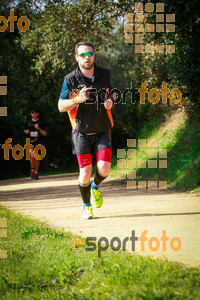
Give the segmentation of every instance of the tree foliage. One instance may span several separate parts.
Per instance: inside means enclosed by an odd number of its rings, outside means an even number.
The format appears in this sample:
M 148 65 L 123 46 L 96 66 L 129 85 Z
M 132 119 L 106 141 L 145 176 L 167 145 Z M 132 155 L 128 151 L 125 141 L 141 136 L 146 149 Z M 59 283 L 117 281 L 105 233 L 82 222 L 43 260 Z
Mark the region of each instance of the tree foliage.
M 57 104 L 64 76 L 76 67 L 76 63 L 74 59 L 74 45 L 81 40 L 89 40 L 94 44 L 97 54 L 97 63 L 101 66 L 111 69 L 113 86 L 123 91 L 129 87 L 136 91 L 132 103 L 130 92 L 126 98 L 126 104 L 118 103 L 113 111 L 115 123 L 115 127 L 113 131 L 113 140 L 114 152 L 118 146 L 123 146 L 125 138 L 136 137 L 138 131 L 146 121 L 159 115 L 169 108 L 160 104 L 153 106 L 148 103 L 140 105 L 137 90 L 144 81 L 148 81 L 148 89 L 154 87 L 160 89 L 163 81 L 167 82 L 169 88 L 176 87 L 183 91 L 183 103 L 190 113 L 199 109 L 199 84 L 200 80 L 199 53 L 200 46 L 199 7 L 198 0 L 189 1 L 181 0 L 163 0 L 165 7 L 165 13 L 175 13 L 176 19 L 176 33 L 169 36 L 162 36 L 163 42 L 173 42 L 176 47 L 176 54 L 147 55 L 134 53 L 134 44 L 124 44 L 124 13 L 129 12 L 134 12 L 134 0 L 120 0 L 116 1 L 106 0 L 53 0 L 21 0 L 15 1 L 1 0 L 0 15 L 8 18 L 11 9 L 13 9 L 17 18 L 25 14 L 30 20 L 31 24 L 29 30 L 23 34 L 19 31 L 15 21 L 15 31 L 10 33 L 9 28 L 4 32 L 0 32 L 0 75 L 8 75 L 8 96 L 1 96 L 1 106 L 8 106 L 8 117 L 0 117 L 1 133 L 1 145 L 9 137 L 13 137 L 13 146 L 18 143 L 24 146 L 25 138 L 23 134 L 24 124 L 29 115 L 30 106 L 36 105 L 41 109 L 41 116 L 45 121 L 48 133 L 46 140 L 47 156 L 42 164 L 42 171 L 61 170 L 69 171 L 72 165 L 76 163 L 76 159 L 71 156 L 71 128 L 66 114 L 58 113 Z M 28 172 L 28 162 L 24 159 L 20 161 L 14 161 L 11 156 L 10 161 L 3 161 L 3 150 L 0 149 L 1 166 L 4 170 L 1 177 L 23 174 Z M 155 34 L 154 41 L 161 41 L 161 35 Z M 147 1 L 155 4 L 157 1 Z

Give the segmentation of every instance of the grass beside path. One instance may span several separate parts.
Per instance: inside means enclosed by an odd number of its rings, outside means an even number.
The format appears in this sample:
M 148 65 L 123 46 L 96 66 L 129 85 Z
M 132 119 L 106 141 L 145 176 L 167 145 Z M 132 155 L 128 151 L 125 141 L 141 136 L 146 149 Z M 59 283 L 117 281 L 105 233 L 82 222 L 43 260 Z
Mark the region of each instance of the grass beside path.
M 7 258 L 0 258 L 0 299 L 96 299 L 199 299 L 200 293 L 200 274 L 198 269 L 192 268 L 187 268 L 181 265 L 170 263 L 166 260 L 155 260 L 148 257 L 144 257 L 109 251 L 103 253 L 99 259 L 96 252 L 74 251 L 69 247 L 69 242 L 72 238 L 72 234 L 50 228 L 43 223 L 36 221 L 0 207 L 0 218 L 7 218 L 7 237 L 0 238 L 0 248 L 7 250 L 8 254 Z
M 129 175 L 133 169 L 136 171 L 136 181 L 167 181 L 167 188 L 172 189 L 186 191 L 194 190 L 195 192 L 199 192 L 200 188 L 200 134 L 199 117 L 191 119 L 185 113 L 183 109 L 179 109 L 154 119 L 147 123 L 145 125 L 138 134 L 137 139 L 152 140 L 157 140 L 157 146 L 148 148 L 148 144 L 146 143 L 140 147 L 134 147 L 137 151 L 136 157 L 128 158 L 128 153 L 127 141 L 124 141 L 124 149 L 127 150 L 126 159 L 128 162 L 125 169 L 128 175 L 117 176 L 118 169 L 117 166 L 117 156 L 115 155 L 113 159 L 111 174 L 112 178 L 119 178 L 128 180 Z M 167 150 L 165 158 L 167 162 L 166 167 L 160 167 L 160 162 L 163 162 L 163 156 L 160 160 L 160 149 L 165 149 Z M 129 160 L 133 160 L 137 161 L 135 169 L 129 166 Z M 152 167 L 147 166 L 151 160 L 157 164 Z M 138 163 L 141 161 L 145 162 L 145 167 L 140 167 Z M 155 151 L 153 157 L 149 156 L 149 151 Z M 137 137 L 129 137 L 133 139 Z

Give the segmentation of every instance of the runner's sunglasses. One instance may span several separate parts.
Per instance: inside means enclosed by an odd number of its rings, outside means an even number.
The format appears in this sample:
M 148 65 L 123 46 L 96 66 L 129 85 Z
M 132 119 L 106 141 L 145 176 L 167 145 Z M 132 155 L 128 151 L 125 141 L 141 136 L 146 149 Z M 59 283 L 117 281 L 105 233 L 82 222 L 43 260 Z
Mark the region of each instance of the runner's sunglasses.
M 93 56 L 94 53 L 92 52 L 84 52 L 86 53 L 77 54 L 77 56 L 80 56 L 84 58 L 87 56 L 89 57 Z

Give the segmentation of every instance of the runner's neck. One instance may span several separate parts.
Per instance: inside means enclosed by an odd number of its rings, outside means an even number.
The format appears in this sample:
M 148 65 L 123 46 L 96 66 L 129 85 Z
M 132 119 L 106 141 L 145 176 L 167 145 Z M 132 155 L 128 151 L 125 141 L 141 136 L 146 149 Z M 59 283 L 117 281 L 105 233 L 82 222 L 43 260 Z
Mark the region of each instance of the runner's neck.
M 88 70 L 89 69 L 84 69 L 80 67 L 81 72 L 85 77 L 92 78 L 94 73 L 94 66 L 92 69 Z
M 35 122 L 39 120 L 39 118 L 32 118 L 32 122 L 33 121 Z

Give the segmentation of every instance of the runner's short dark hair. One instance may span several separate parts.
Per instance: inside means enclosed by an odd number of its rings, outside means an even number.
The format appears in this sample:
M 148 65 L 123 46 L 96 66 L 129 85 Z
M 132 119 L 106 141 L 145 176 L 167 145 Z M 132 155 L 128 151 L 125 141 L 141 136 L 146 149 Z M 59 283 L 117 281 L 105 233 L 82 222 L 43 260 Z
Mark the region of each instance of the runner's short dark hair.
M 92 43 L 86 41 L 82 41 L 78 43 L 77 43 L 75 47 L 75 54 L 79 53 L 78 52 L 78 47 L 83 45 L 91 47 L 93 50 L 94 52 L 94 48 L 92 44 Z
M 33 107 L 32 106 L 31 111 L 37 112 L 38 114 L 39 110 L 37 107 Z

